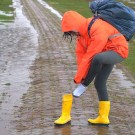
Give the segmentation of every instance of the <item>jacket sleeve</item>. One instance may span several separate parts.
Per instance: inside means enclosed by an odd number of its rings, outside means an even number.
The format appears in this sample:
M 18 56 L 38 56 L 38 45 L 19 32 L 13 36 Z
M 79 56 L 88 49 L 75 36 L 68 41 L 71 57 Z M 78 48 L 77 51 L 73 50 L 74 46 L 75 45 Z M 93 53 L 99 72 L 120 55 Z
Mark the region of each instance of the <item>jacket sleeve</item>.
M 85 49 L 81 42 L 81 39 L 79 37 L 76 42 L 76 59 L 78 67 L 79 65 L 80 64 L 83 57 L 86 52 L 86 47 Z
M 91 35 L 90 44 L 88 46 L 86 53 L 84 54 L 82 59 L 81 60 L 80 64 L 79 64 L 77 72 L 74 78 L 74 82 L 77 83 L 81 83 L 82 79 L 86 79 L 85 78 L 90 67 L 91 62 L 95 54 L 96 55 L 98 53 L 102 52 L 102 51 L 104 48 L 106 44 L 108 39 L 108 35 L 107 34 L 101 26 L 99 26 L 101 27 L 96 29 L 92 32 L 91 30 L 90 35 Z

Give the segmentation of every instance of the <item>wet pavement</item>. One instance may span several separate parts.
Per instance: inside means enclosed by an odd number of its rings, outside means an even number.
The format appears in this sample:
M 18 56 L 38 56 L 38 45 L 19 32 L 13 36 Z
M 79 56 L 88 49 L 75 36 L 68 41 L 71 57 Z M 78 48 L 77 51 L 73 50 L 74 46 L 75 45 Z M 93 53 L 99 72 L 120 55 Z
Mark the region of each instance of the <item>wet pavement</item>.
M 0 112 L 0 135 L 73 135 L 135 135 L 135 84 L 133 83 L 134 79 L 131 79 L 127 73 L 116 67 L 114 69 L 108 80 L 108 89 L 111 105 L 110 119 L 111 123 L 109 127 L 101 127 L 89 125 L 87 122 L 87 118 L 94 118 L 97 116 L 98 106 L 98 100 L 95 88 L 94 87 L 92 82 L 88 89 L 80 98 L 75 98 L 73 102 L 72 114 L 72 119 L 71 124 L 60 126 L 56 126 L 52 123 L 61 115 L 61 105 L 62 95 L 66 93 L 70 93 L 77 87 L 73 82 L 73 77 L 76 71 L 75 49 L 74 42 L 71 44 L 68 42 L 62 40 L 62 35 L 60 26 L 61 22 L 60 18 L 47 8 L 41 4 L 41 0 L 22 0 L 23 10 L 28 19 L 24 17 L 21 11 L 20 0 L 14 0 L 18 14 L 14 23 L 10 25 L 2 26 L 0 30 L 1 31 L 0 40 L 1 38 L 0 47 Z

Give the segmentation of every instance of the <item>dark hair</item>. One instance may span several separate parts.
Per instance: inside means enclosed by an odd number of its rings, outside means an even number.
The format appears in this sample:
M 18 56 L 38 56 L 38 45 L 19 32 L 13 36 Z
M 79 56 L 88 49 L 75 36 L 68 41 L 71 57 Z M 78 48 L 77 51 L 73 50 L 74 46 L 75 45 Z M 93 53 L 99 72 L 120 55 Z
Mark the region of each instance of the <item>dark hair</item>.
M 65 39 L 69 39 L 70 37 L 70 44 L 72 41 L 72 36 L 71 31 L 67 32 L 64 32 L 63 37 L 64 41 Z

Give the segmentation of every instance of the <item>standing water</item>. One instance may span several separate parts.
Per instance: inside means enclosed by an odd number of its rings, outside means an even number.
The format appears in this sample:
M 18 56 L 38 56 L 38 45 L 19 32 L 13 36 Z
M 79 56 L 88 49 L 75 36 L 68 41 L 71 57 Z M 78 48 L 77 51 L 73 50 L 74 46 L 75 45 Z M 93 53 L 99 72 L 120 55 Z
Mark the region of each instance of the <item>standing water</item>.
M 35 59 L 36 54 L 36 50 L 38 43 L 38 36 L 36 32 L 30 23 L 27 19 L 22 12 L 22 5 L 20 4 L 20 0 L 13 0 L 13 6 L 15 9 L 15 19 L 13 23 L 7 24 L 7 23 L 0 25 L 0 32 L 1 30 L 0 39 L 0 134 L 3 135 L 12 135 L 11 128 L 12 123 L 10 123 L 12 119 L 13 113 L 13 107 L 17 107 L 17 106 L 21 105 L 20 98 L 22 97 L 23 93 L 27 92 L 27 90 L 29 87 L 30 78 L 29 77 L 29 67 L 34 59 Z

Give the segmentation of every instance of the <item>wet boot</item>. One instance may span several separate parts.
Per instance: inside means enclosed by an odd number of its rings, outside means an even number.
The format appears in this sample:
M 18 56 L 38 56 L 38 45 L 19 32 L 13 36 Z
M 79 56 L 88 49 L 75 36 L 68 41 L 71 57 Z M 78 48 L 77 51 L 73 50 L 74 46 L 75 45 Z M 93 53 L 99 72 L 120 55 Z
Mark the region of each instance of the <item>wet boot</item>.
M 54 122 L 54 124 L 61 125 L 65 124 L 71 121 L 71 114 L 70 116 L 71 111 L 73 98 L 72 94 L 66 94 L 63 96 L 62 103 L 62 113 L 60 117 Z
M 109 116 L 110 108 L 110 101 L 100 101 L 99 104 L 99 116 L 95 119 L 88 119 L 88 122 L 95 125 L 101 125 L 108 126 L 110 122 L 108 116 Z

